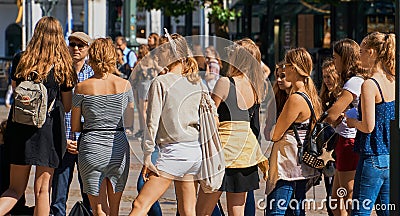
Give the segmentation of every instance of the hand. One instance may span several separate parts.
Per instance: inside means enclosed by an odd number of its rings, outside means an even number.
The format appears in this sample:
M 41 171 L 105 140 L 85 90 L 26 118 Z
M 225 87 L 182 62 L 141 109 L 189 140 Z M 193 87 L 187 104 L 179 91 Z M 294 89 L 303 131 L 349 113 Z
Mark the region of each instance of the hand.
M 78 151 L 77 141 L 75 141 L 67 139 L 67 151 L 72 154 L 76 154 L 80 153 Z
M 343 121 L 345 114 L 343 113 L 342 112 L 335 122 L 333 122 L 332 127 L 336 127 L 338 125 Z
M 357 119 L 353 118 L 351 118 L 347 117 L 347 114 L 346 117 L 346 122 L 348 127 L 351 128 L 356 128 L 356 124 L 357 125 L 359 121 Z
M 156 176 L 160 176 L 158 171 L 154 164 L 152 163 L 151 158 L 151 154 L 145 154 L 143 160 L 144 164 L 141 172 L 145 181 L 149 180 L 148 179 L 148 174 L 149 174 L 153 172 Z

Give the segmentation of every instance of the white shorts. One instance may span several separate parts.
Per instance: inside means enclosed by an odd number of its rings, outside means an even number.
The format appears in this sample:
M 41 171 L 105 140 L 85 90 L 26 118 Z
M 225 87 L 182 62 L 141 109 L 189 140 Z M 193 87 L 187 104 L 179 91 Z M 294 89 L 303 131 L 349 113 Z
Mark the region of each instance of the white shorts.
M 186 175 L 197 175 L 200 170 L 202 157 L 201 147 L 199 141 L 193 141 L 191 142 L 183 142 L 159 145 L 160 150 L 158 158 L 156 164 L 157 169 L 178 178 L 182 178 Z

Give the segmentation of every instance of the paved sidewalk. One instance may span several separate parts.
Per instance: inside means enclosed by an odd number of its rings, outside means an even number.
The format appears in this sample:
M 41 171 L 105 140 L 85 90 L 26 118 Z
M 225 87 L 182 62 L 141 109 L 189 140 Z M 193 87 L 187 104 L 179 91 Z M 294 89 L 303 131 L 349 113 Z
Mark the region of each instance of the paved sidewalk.
M 142 166 L 138 159 L 141 151 L 139 141 L 131 139 L 131 157 L 130 172 L 126 188 L 123 194 L 120 207 L 120 215 L 127 215 L 131 208 L 131 204 L 137 195 L 136 182 Z M 160 201 L 164 216 L 175 215 L 176 211 L 176 202 L 173 185 L 171 185 L 167 192 L 162 197 Z M 76 176 L 72 183 L 67 204 L 68 213 L 76 201 L 81 200 L 79 186 Z M 27 201 L 27 205 L 31 206 L 34 205 L 33 186 L 34 172 L 35 168 L 32 168 L 28 185 L 26 192 Z M 315 186 L 315 194 L 316 206 L 319 207 L 321 200 L 325 198 L 325 191 L 322 181 L 321 185 Z M 261 180 L 259 190 L 255 191 L 256 201 L 264 199 L 265 181 Z M 312 210 L 308 211 L 308 215 L 318 216 L 321 215 L 327 215 L 325 208 L 320 210 Z M 4 106 L 0 105 L 0 119 L 7 119 L 8 111 Z M 221 200 L 226 216 L 226 202 L 224 194 Z M 311 199 L 314 197 L 312 188 L 307 194 L 307 199 Z M 257 209 L 256 215 L 263 215 L 263 211 L 261 209 Z M 137 120 L 137 114 L 135 117 L 135 129 L 138 129 Z

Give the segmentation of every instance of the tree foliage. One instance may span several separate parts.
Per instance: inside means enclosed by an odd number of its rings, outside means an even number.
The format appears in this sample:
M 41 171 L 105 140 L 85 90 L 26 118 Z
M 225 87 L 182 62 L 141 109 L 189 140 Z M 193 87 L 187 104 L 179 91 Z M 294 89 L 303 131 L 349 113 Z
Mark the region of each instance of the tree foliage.
M 176 17 L 190 13 L 196 10 L 196 6 L 197 7 L 203 4 L 203 0 L 138 0 L 137 3 L 139 7 L 149 11 L 154 9 L 157 10 L 162 10 L 165 15 L 167 16 Z
M 179 16 L 194 12 L 199 6 L 203 7 L 207 7 L 211 8 L 211 12 L 208 15 L 210 22 L 216 24 L 216 32 L 220 31 L 218 30 L 226 31 L 227 34 L 229 21 L 234 21 L 237 17 L 241 16 L 241 11 L 236 11 L 233 9 L 225 8 L 222 0 L 138 0 L 138 5 L 139 7 L 149 11 L 154 9 L 163 11 L 164 15 L 177 18 Z M 259 1 L 257 0 L 246 0 L 249 1 Z

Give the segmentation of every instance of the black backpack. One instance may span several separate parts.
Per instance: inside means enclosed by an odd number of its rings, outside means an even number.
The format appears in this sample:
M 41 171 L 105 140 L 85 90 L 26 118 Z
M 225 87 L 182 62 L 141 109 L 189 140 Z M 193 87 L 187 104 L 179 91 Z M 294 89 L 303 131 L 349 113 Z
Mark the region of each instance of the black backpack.
M 311 167 L 316 169 L 321 170 L 326 166 L 328 161 L 335 161 L 332 157 L 333 150 L 338 138 L 338 134 L 336 133 L 334 128 L 327 123 L 322 121 L 327 117 L 327 112 L 324 112 L 317 121 L 316 116 L 311 102 L 307 95 L 301 92 L 294 92 L 300 95 L 306 100 L 311 112 L 309 127 L 307 131 L 306 138 L 302 144 L 298 133 L 297 129 L 293 124 L 292 126 L 298 145 L 298 156 L 299 164 L 304 163 Z M 316 120 L 316 122 L 313 128 L 311 128 L 312 120 Z

